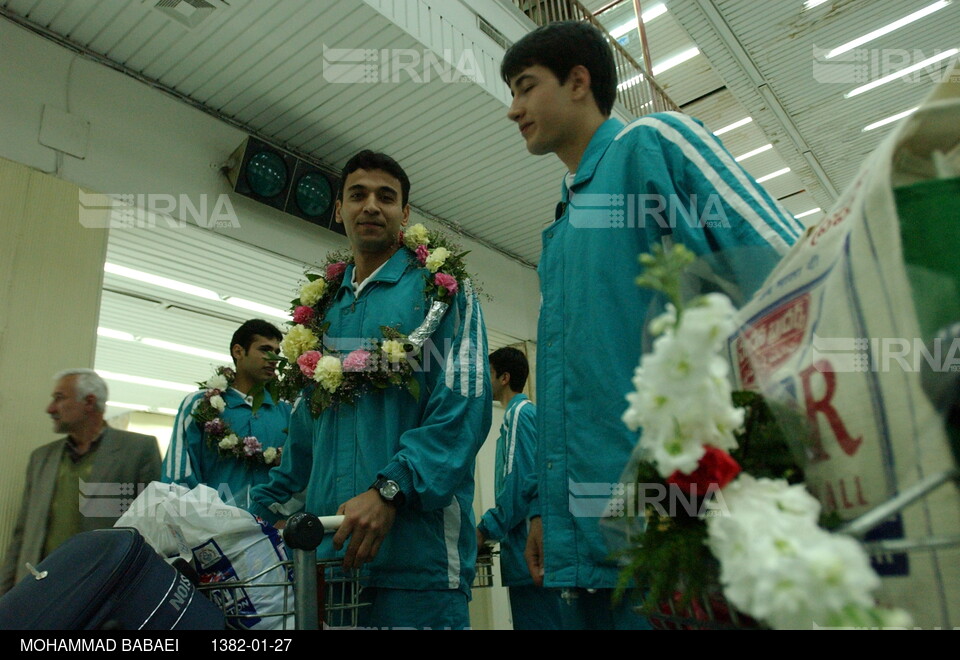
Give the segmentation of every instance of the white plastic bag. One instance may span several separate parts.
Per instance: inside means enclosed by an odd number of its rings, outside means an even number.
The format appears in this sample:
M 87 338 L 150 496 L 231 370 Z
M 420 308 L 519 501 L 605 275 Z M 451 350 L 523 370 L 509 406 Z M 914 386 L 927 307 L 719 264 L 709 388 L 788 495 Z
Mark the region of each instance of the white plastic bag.
M 216 491 L 202 484 L 191 490 L 179 485 L 153 482 L 146 488 L 117 522 L 116 526 L 134 527 L 140 531 L 150 545 L 166 557 L 180 556 L 194 564 L 203 585 L 223 584 L 224 588 L 205 590 L 206 595 L 227 611 L 229 623 L 236 628 L 273 629 L 282 628 L 286 617 L 286 629 L 293 629 L 292 617 L 277 616 L 284 611 L 285 590 L 288 610 L 292 605 L 292 588 L 262 585 L 293 582 L 287 567 L 278 565 L 288 558 L 277 530 L 260 522 L 249 512 L 223 503 Z M 227 588 L 229 583 L 243 583 L 243 587 Z

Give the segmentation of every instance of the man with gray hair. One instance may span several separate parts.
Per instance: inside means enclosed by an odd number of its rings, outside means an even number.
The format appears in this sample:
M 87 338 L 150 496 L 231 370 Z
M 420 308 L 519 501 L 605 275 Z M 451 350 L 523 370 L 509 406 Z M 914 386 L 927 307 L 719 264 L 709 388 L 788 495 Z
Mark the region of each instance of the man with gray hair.
M 91 369 L 71 369 L 55 374 L 52 399 L 46 410 L 54 422 L 54 430 L 67 436 L 34 450 L 29 460 L 23 499 L 11 542 L 0 570 L 0 594 L 5 593 L 27 573 L 26 563 L 36 564 L 74 534 L 95 529 L 112 527 L 120 515 L 123 499 L 132 500 L 144 484 L 160 479 L 160 453 L 155 437 L 110 428 L 104 421 L 107 387 L 102 378 Z

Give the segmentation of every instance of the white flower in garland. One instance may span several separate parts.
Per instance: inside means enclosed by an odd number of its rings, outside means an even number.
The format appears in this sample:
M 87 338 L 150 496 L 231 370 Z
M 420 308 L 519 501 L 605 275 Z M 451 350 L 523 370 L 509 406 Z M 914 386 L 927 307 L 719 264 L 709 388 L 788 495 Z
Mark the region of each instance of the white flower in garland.
M 342 382 L 343 376 L 342 363 L 338 358 L 331 356 L 323 356 L 317 363 L 313 378 L 316 381 L 329 392 L 334 393 Z
M 404 242 L 407 247 L 414 251 L 419 245 L 429 246 L 430 242 L 428 231 L 424 225 L 417 223 L 405 230 L 404 235 Z
M 725 483 L 714 497 L 723 515 L 703 515 L 709 549 L 719 562 L 723 593 L 735 608 L 777 629 L 809 629 L 815 626 L 860 626 L 909 625 L 909 616 L 902 611 L 877 608 L 871 594 L 880 584 L 865 551 L 854 538 L 829 532 L 819 526 L 820 504 L 802 485 L 790 485 L 784 479 L 758 479 L 742 472 L 736 481 Z M 737 447 L 735 434 L 744 422 L 744 410 L 733 407 L 728 362 L 721 355 L 726 339 L 736 330 L 733 306 L 725 296 L 711 293 L 685 309 L 681 301 L 680 273 L 694 256 L 681 246 L 675 246 L 670 253 L 655 249 L 655 254 L 640 256 L 646 268 L 637 283 L 665 293 L 673 303 L 649 325 L 659 337 L 636 370 L 623 421 L 633 430 L 643 429 L 639 444 L 645 458 L 670 484 L 685 484 L 676 474 L 717 471 L 717 454 Z M 658 541 L 667 553 L 671 545 Z M 640 550 L 648 550 L 652 544 L 642 544 Z
M 239 438 L 234 434 L 229 434 L 221 440 L 218 444 L 220 448 L 225 449 L 230 449 L 239 445 Z
M 662 334 L 654 343 L 652 353 L 644 356 L 634 375 L 635 391 L 627 395 L 629 406 L 622 419 L 633 430 L 644 427 L 640 443 L 656 463 L 661 476 L 666 477 L 678 470 L 688 475 L 696 469 L 707 445 L 727 450 L 737 447 L 734 433 L 743 424 L 743 410 L 733 406 L 731 399 L 732 390 L 727 377 L 730 365 L 718 353 L 719 347 L 734 328 L 734 310 L 726 296 L 708 295 L 699 304 L 684 310 L 678 321 L 676 309 L 672 306 L 650 324 Z
M 381 345 L 381 349 L 386 355 L 389 361 L 393 363 L 398 363 L 406 358 L 406 351 L 403 344 L 401 342 L 394 340 L 385 340 Z
M 326 291 L 327 284 L 324 278 L 318 278 L 304 284 L 300 290 L 300 301 L 302 305 L 308 306 L 312 306 L 320 300 Z
M 431 251 L 425 262 L 426 267 L 433 273 L 436 273 L 443 265 L 450 256 L 451 254 L 449 250 L 443 247 L 437 247 L 435 250 Z
M 219 395 L 215 395 L 209 398 L 210 405 L 218 412 L 222 412 L 225 410 L 226 406 L 224 399 Z
M 219 373 L 217 373 L 206 381 L 204 385 L 206 389 L 215 389 L 221 391 L 227 390 L 229 385 L 226 377 Z
M 308 328 L 302 325 L 294 325 L 286 334 L 280 344 L 281 353 L 290 363 L 295 363 L 298 357 L 310 350 L 312 350 L 318 345 L 319 340 L 315 334 Z
M 723 489 L 722 493 L 729 515 L 707 518 L 708 544 L 721 565 L 721 578 L 725 593 L 733 605 L 779 629 L 810 629 L 814 624 L 831 626 L 832 617 L 846 608 L 862 611 L 873 607 L 872 591 L 879 587 L 879 579 L 870 567 L 869 558 L 858 542 L 851 538 L 830 533 L 817 526 L 820 504 L 800 485 L 791 486 L 781 480 L 757 479 L 743 473 L 737 480 Z
M 277 449 L 273 447 L 270 447 L 263 451 L 263 457 L 264 461 L 268 464 L 272 464 L 277 457 Z

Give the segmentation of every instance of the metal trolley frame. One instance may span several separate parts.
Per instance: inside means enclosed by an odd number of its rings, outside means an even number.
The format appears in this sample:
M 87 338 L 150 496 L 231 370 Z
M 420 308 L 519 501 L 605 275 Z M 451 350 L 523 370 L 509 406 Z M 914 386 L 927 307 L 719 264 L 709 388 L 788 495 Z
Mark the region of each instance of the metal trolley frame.
M 327 533 L 335 532 L 343 520 L 343 516 L 331 516 L 320 518 L 310 513 L 298 513 L 289 518 L 283 530 L 283 538 L 287 548 L 292 551 L 293 559 L 276 563 L 243 580 L 202 584 L 198 588 L 221 608 L 228 622 L 247 619 L 282 618 L 282 627 L 286 630 L 289 617 L 293 616 L 295 630 L 315 630 L 322 627 L 335 628 L 353 628 L 358 625 L 360 584 L 359 571 L 343 571 L 340 558 L 316 559 L 316 550 Z M 260 613 L 245 612 L 242 606 L 249 591 L 259 589 L 282 589 L 282 605 L 279 611 Z M 264 577 L 280 569 L 284 574 L 292 570 L 293 582 L 285 580 L 263 581 Z

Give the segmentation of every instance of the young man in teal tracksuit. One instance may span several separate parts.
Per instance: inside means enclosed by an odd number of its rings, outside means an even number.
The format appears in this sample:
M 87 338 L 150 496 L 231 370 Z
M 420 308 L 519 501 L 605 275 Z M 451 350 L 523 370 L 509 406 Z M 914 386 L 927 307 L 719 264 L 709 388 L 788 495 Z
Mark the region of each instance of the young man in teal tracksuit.
M 536 586 L 527 568 L 523 555 L 526 546 L 529 510 L 529 500 L 536 483 L 536 456 L 537 450 L 536 407 L 522 391 L 527 381 L 529 366 L 525 355 L 516 348 L 503 347 L 489 355 L 493 396 L 506 408 L 496 448 L 495 481 L 495 506 L 484 513 L 477 529 L 478 550 L 483 550 L 488 541 L 499 541 L 502 585 L 508 587 L 514 630 L 560 630 L 559 591 Z
M 304 395 L 295 403 L 288 442 L 280 466 L 273 470 L 269 482 L 253 490 L 251 511 L 271 522 L 279 520 L 278 507 L 300 491 L 306 490 L 305 510 L 320 515 L 343 514 L 346 520 L 333 538 L 328 536 L 318 550 L 318 556 L 333 556 L 346 542 L 345 566 L 365 569 L 364 599 L 372 604 L 361 609 L 362 626 L 378 628 L 468 628 L 468 602 L 476 564 L 475 520 L 473 510 L 475 457 L 488 432 L 492 418 L 489 374 L 486 368 L 486 333 L 476 293 L 469 280 L 462 282 L 452 302 L 424 349 L 424 359 L 415 374 L 420 387 L 418 399 L 399 385 L 367 392 L 351 403 L 328 408 L 314 419 Z M 364 151 L 350 159 L 343 170 L 341 195 L 336 204 L 336 220 L 344 224 L 353 256 L 324 319 L 330 324 L 323 343 L 346 356 L 365 339 L 381 337 L 381 326 L 391 326 L 406 335 L 423 324 L 430 303 L 425 293 L 425 270 L 410 251 L 397 238 L 409 215 L 409 179 L 390 156 Z
M 584 23 L 567 22 L 545 25 L 520 40 L 505 54 L 500 73 L 514 96 L 507 118 L 516 123 L 530 154 L 555 153 L 569 170 L 562 183 L 556 220 L 543 231 L 543 250 L 539 266 L 542 300 L 539 322 L 537 375 L 540 450 L 538 494 L 531 505 L 534 514 L 528 540 L 528 559 L 534 579 L 550 586 L 568 589 L 561 608 L 566 628 L 642 628 L 647 624 L 626 605 L 611 609 L 610 589 L 616 585 L 618 569 L 611 561 L 599 527 L 606 493 L 618 481 L 638 437 L 621 422 L 653 294 L 633 284 L 641 268 L 636 257 L 657 245 L 678 241 L 706 260 L 718 277 L 749 295 L 802 232 L 802 226 L 761 188 L 698 121 L 676 112 L 651 114 L 626 125 L 610 116 L 616 93 L 616 71 L 610 49 L 600 32 Z
M 236 375 L 231 386 L 220 394 L 226 406 L 220 417 L 239 438 L 256 437 L 264 450 L 282 448 L 286 440 L 292 406 L 284 401 L 274 401 L 268 391 L 264 393 L 264 399 L 257 411 L 253 411 L 250 393 L 255 386 L 264 384 L 275 378 L 276 361 L 270 358 L 277 351 L 282 335 L 275 326 L 264 320 L 254 319 L 242 323 L 231 338 L 230 350 Z M 250 488 L 267 481 L 271 466 L 238 460 L 232 456 L 223 456 L 207 440 L 206 433 L 191 415 L 204 396 L 204 389 L 184 398 L 176 416 L 170 443 L 163 461 L 162 482 L 176 483 L 192 488 L 202 483 L 214 489 L 226 503 L 241 507 L 247 507 Z

